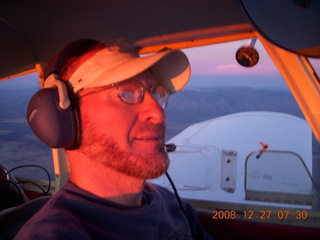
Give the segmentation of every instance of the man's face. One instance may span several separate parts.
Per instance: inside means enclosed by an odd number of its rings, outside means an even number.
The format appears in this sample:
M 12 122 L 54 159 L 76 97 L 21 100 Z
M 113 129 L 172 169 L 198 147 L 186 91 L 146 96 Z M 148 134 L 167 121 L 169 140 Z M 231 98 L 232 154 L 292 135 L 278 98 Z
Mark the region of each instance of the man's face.
M 135 104 L 129 104 L 125 103 L 118 97 L 116 88 L 112 87 L 99 92 L 82 97 L 80 101 L 80 109 L 82 124 L 82 136 L 80 150 L 92 161 L 97 161 L 103 163 L 103 165 L 130 176 L 142 179 L 155 178 L 164 173 L 168 169 L 169 161 L 167 154 L 164 149 L 165 129 L 165 113 L 162 108 L 147 90 L 141 103 Z M 150 71 L 145 71 L 127 81 L 138 81 L 144 86 L 151 86 L 156 85 L 156 81 Z M 83 90 L 84 93 L 90 90 Z

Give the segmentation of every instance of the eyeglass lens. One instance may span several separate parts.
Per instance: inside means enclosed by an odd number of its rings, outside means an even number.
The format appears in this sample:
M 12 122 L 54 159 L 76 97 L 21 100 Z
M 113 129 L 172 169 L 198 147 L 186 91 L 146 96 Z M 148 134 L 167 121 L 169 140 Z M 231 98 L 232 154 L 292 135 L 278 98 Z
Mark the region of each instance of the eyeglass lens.
M 164 87 L 160 86 L 145 87 L 140 84 L 140 83 L 136 81 L 132 81 L 132 82 L 121 83 L 117 85 L 117 90 L 119 98 L 124 102 L 130 104 L 135 104 L 140 103 L 143 99 L 145 92 L 145 91 L 149 91 L 151 94 L 160 105 L 163 108 L 165 108 L 167 104 L 168 100 L 168 93 L 166 89 Z

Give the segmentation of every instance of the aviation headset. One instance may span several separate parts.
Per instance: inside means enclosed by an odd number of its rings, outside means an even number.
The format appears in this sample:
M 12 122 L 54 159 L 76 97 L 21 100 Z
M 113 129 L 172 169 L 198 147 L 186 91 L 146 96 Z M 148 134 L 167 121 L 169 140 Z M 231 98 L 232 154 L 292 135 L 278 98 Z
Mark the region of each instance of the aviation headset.
M 79 146 L 80 132 L 80 123 L 78 107 L 78 101 L 69 84 L 60 78 L 61 70 L 70 58 L 75 57 L 79 57 L 95 46 L 98 46 L 99 42 L 95 40 L 87 39 L 80 39 L 70 43 L 61 50 L 48 64 L 44 70 L 44 88 L 40 90 L 34 95 L 32 96 L 27 109 L 27 119 L 30 127 L 37 137 L 44 143 L 51 148 L 58 148 L 75 149 Z

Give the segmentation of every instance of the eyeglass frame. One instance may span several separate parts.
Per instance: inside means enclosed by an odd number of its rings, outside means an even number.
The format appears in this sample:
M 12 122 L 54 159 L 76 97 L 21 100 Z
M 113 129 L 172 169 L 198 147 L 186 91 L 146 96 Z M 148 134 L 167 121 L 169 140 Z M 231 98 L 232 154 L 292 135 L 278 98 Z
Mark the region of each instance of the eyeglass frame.
M 119 85 L 126 84 L 124 83 L 130 80 L 128 80 L 120 82 L 112 83 L 108 85 L 90 88 L 93 90 L 82 95 L 78 94 L 79 99 L 88 95 L 94 94 L 109 88 L 116 87 L 117 95 L 121 101 L 127 104 L 132 105 L 138 104 L 142 102 L 144 98 L 145 94 L 145 91 L 148 91 L 157 102 L 164 110 L 168 104 L 168 98 L 170 94 L 170 92 L 164 87 L 160 85 L 144 86 L 138 81 L 134 81 L 141 85 L 139 86 L 142 92 L 142 96 L 139 100 L 138 102 L 131 103 L 127 102 L 121 98 L 118 87 Z M 163 105 L 162 106 L 152 93 L 152 88 L 153 90 L 155 86 L 158 90 L 159 88 L 159 87 L 165 90 L 164 92 L 166 93 L 164 96 L 165 100 Z M 160 90 L 156 91 L 159 92 L 159 91 Z

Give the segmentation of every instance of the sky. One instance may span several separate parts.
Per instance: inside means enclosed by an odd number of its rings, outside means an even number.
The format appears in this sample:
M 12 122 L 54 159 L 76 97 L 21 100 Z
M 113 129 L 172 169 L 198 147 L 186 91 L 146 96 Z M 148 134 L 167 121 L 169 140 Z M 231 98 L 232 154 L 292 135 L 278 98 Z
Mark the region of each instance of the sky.
M 37 73 L 32 73 L 13 78 L 6 80 L 0 81 L 0 89 L 3 88 L 7 89 L 24 88 L 36 88 L 34 89 L 40 88 L 39 81 L 37 75 Z
M 206 87 L 215 86 L 247 86 L 261 88 L 269 87 L 282 88 L 286 88 L 286 85 L 284 81 L 268 55 L 259 41 L 256 42 L 255 47 L 259 54 L 259 62 L 253 67 L 247 68 L 238 64 L 235 58 L 235 54 L 240 47 L 250 44 L 250 40 L 242 40 L 240 41 L 210 46 L 184 50 L 190 60 L 192 68 L 192 75 L 189 86 L 202 86 Z
M 255 47 L 259 54 L 259 62 L 254 67 L 248 68 L 242 66 L 237 63 L 235 58 L 235 54 L 240 47 L 250 44 L 250 40 L 242 40 L 235 42 L 227 43 L 191 49 L 185 49 L 184 51 L 189 58 L 192 68 L 192 74 L 191 79 L 188 85 L 191 86 L 203 86 L 207 87 L 214 86 L 247 86 L 259 88 L 278 88 L 287 89 L 287 86 L 285 82 L 271 59 L 260 42 L 257 40 Z M 312 62 L 320 76 L 320 58 Z
M 287 89 L 287 86 L 285 82 L 270 58 L 259 41 L 256 42 L 255 47 L 259 54 L 259 61 L 256 66 L 249 68 L 242 67 L 235 61 L 235 52 L 242 46 L 249 45 L 250 40 L 242 40 L 234 42 L 182 50 L 187 54 L 187 55 L 191 64 L 192 72 L 191 78 L 187 86 L 188 87 L 205 87 L 228 86 L 246 86 L 258 88 L 276 88 Z M 26 75 L 0 82 L 0 88 L 4 88 L 17 87 L 17 85 L 22 88 L 28 87 L 37 88 L 39 87 L 38 81 L 36 73 Z M 319 74 L 320 72 L 320 59 L 313 61 Z
M 204 74 L 208 75 L 219 74 L 229 74 L 233 75 L 238 74 L 275 74 L 276 69 L 267 54 L 263 49 L 262 45 L 258 41 L 255 46 L 260 55 L 260 59 L 257 65 L 251 68 L 246 68 L 241 66 L 236 62 L 235 58 L 235 54 L 238 49 L 239 48 L 245 45 L 249 45 L 250 41 L 248 40 L 244 40 L 240 41 L 209 46 L 203 47 L 199 47 L 191 49 L 185 49 L 184 51 L 188 56 L 193 67 L 193 74 Z

